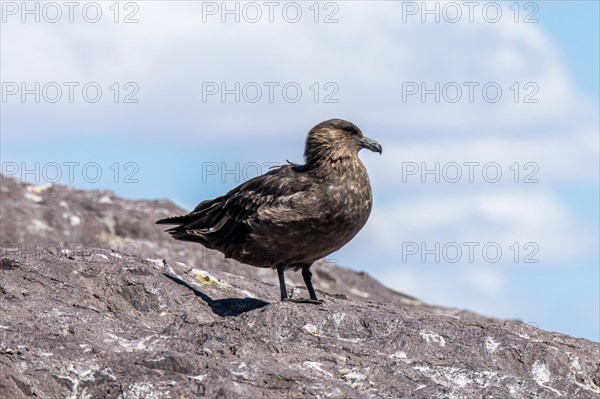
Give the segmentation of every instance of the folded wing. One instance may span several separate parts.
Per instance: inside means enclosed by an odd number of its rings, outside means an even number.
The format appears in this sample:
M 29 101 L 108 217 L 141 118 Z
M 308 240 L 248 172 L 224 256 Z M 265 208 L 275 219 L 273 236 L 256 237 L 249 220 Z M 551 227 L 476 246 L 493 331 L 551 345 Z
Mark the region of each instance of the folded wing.
M 198 242 L 212 249 L 216 249 L 222 252 L 227 256 L 232 256 L 235 250 L 248 239 L 254 227 L 261 223 L 261 218 L 269 218 L 269 223 L 273 223 L 272 216 L 277 215 L 283 223 L 306 216 L 307 209 L 314 201 L 314 181 L 305 171 L 302 166 L 294 165 L 286 165 L 254 178 L 233 189 L 226 194 L 211 200 L 203 201 L 189 214 L 159 220 L 157 224 L 177 224 L 177 226 L 167 230 L 175 239 Z

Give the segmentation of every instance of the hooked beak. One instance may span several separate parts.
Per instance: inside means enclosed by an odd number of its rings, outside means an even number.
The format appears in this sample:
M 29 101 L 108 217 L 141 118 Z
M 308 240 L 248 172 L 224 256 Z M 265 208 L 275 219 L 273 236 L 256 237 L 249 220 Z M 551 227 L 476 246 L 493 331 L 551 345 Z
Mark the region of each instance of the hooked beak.
M 382 155 L 382 148 L 380 144 L 377 141 L 364 137 L 360 142 L 362 148 L 365 148 L 370 150 L 374 152 L 378 152 Z

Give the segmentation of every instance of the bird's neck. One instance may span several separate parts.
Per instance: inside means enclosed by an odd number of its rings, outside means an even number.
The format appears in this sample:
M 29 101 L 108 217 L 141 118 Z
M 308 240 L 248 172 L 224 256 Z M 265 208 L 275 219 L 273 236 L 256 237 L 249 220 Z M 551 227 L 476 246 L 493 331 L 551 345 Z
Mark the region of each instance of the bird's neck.
M 367 175 L 366 169 L 358 156 L 346 156 L 344 157 L 339 157 L 334 159 L 325 157 L 319 158 L 319 159 L 307 164 L 307 166 L 314 175 L 322 179 L 327 180 L 335 179 L 336 181 L 340 176 L 347 175 L 351 175 L 357 178 L 361 178 Z

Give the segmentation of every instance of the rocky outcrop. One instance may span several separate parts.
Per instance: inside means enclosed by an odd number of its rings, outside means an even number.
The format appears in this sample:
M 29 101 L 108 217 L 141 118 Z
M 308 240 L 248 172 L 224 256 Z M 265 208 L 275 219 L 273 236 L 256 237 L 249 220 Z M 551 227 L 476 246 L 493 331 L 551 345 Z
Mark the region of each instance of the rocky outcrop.
M 279 302 L 276 273 L 225 260 L 219 254 L 195 245 L 170 240 L 152 221 L 180 211 L 168 201 L 126 201 L 104 191 L 84 192 L 61 186 L 32 186 L 4 178 L 0 194 L 2 252 L 0 258 L 0 398 L 81 398 L 310 398 L 314 397 L 351 398 L 600 398 L 600 344 L 544 331 L 517 321 L 496 320 L 459 310 L 432 306 L 388 289 L 366 275 L 323 262 L 315 266 L 315 284 L 324 305 Z M 290 280 L 299 286 L 293 296 L 306 296 L 300 276 L 289 272 Z

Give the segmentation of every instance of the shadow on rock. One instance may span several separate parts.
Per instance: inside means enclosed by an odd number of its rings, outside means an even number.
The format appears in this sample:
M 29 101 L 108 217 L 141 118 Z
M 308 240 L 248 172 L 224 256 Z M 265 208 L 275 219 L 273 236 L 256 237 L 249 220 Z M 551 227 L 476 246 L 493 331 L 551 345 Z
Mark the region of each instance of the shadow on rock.
M 211 299 L 210 297 L 182 280 L 166 273 L 162 274 L 174 282 L 187 288 L 193 292 L 197 296 L 201 298 L 211 309 L 217 316 L 226 317 L 238 316 L 243 313 L 263 307 L 270 303 L 254 298 L 228 298 L 216 300 Z

